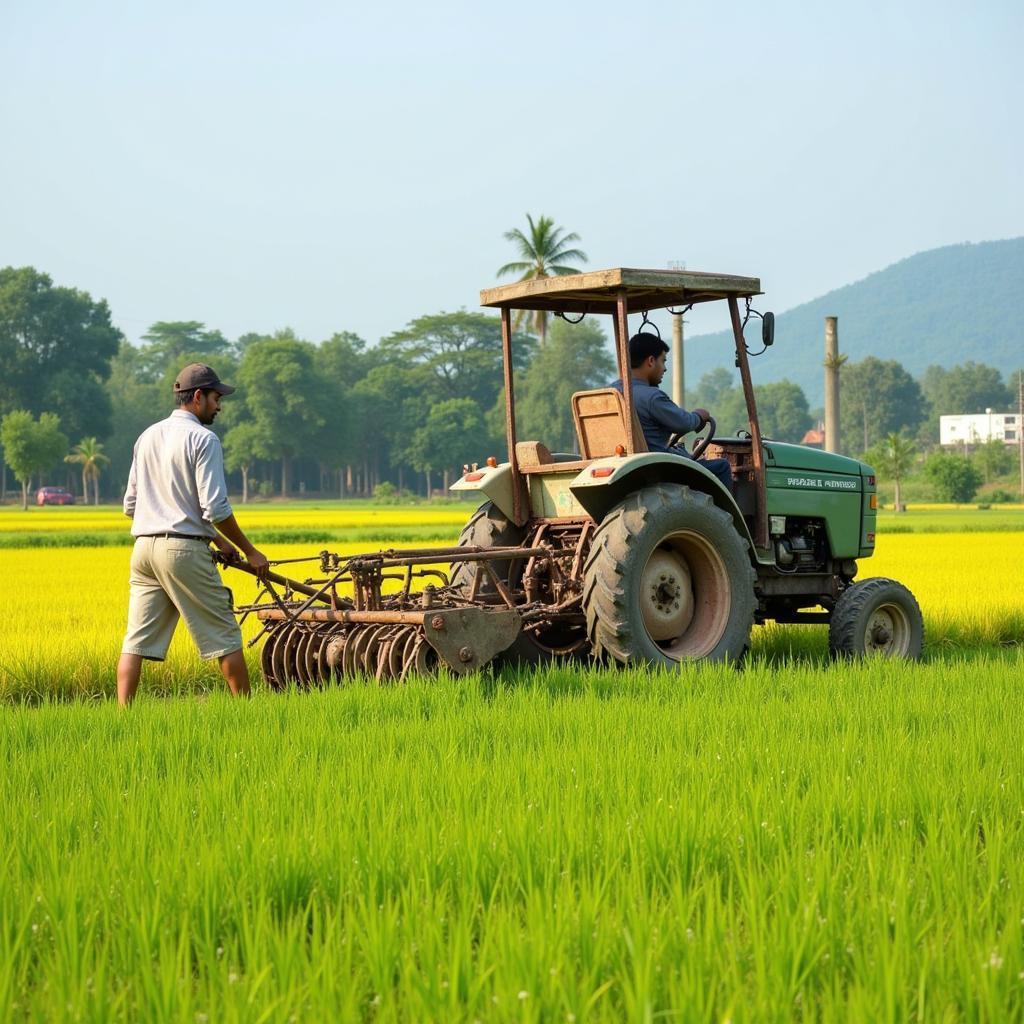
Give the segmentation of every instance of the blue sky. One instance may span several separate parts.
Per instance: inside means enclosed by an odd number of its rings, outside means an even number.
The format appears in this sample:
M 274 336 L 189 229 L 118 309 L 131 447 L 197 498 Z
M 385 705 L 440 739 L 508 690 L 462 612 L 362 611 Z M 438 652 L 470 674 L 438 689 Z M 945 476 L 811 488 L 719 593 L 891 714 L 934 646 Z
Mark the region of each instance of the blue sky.
M 134 341 L 154 319 L 198 319 L 233 336 L 290 326 L 313 341 L 347 328 L 374 342 L 419 314 L 477 306 L 479 289 L 495 283 L 495 268 L 514 256 L 501 234 L 532 211 L 580 233 L 591 266 L 686 266 L 761 276 L 766 308 L 783 310 L 925 248 L 1024 234 L 1021 43 L 1024 5 L 1018 3 L 796 4 L 548 4 L 106 3 L 1 0 L 0 5 L 0 265 L 32 265 L 110 302 L 116 322 Z M 696 317 L 690 332 L 724 327 L 718 312 Z

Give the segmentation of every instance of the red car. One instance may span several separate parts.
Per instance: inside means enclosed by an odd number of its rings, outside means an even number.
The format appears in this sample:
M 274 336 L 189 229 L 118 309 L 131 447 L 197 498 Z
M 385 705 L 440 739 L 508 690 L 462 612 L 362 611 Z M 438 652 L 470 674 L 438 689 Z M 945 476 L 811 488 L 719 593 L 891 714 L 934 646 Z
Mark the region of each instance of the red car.
M 60 487 L 41 487 L 36 494 L 36 503 L 41 506 L 46 505 L 73 505 L 75 502 L 75 497 L 72 493 L 65 489 Z

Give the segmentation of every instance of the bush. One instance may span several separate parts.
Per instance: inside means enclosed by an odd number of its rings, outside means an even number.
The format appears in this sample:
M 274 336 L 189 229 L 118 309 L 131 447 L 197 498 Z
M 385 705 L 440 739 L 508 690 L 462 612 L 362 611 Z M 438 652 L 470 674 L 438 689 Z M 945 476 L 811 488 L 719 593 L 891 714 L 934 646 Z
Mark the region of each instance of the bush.
M 924 474 L 931 483 L 939 500 L 960 504 L 970 502 L 975 495 L 982 481 L 982 474 L 973 463 L 963 456 L 942 452 L 935 452 L 924 462 Z
M 387 505 L 393 505 L 407 503 L 415 503 L 416 497 L 405 489 L 400 489 L 387 480 L 375 485 L 373 492 L 373 500 L 377 503 Z
M 258 485 L 258 494 L 264 498 L 269 498 L 273 496 L 274 490 L 274 486 L 272 481 L 266 480 L 260 482 Z
M 989 502 L 993 504 L 1003 504 L 1015 502 L 1015 496 L 1006 490 L 996 489 L 986 496 Z

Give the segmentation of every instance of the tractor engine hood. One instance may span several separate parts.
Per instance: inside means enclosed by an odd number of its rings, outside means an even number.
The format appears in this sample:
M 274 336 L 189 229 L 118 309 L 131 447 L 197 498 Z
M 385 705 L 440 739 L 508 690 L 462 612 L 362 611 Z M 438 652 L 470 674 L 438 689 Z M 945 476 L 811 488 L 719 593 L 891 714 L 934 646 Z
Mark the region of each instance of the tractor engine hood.
M 858 476 L 862 474 L 862 463 L 857 460 L 833 453 L 795 444 L 766 440 L 764 444 L 765 458 L 767 466 L 772 467 L 854 475 Z

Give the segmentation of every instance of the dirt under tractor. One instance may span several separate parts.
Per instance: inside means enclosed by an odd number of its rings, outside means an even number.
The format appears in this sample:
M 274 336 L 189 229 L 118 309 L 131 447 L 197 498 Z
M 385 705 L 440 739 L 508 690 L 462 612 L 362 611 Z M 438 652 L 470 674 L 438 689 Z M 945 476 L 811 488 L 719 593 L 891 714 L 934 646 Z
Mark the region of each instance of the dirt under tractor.
M 774 342 L 774 317 L 753 310 L 752 301 L 761 293 L 759 279 L 682 270 L 615 269 L 521 282 L 484 290 L 481 305 L 501 311 L 508 461 L 469 466 L 453 490 L 478 493 L 481 503 L 464 528 L 457 546 L 381 551 L 346 557 L 325 550 L 307 560 L 319 563 L 310 578 L 288 578 L 275 563 L 256 602 L 238 610 L 261 619 L 262 670 L 270 686 L 309 686 L 355 677 L 397 681 L 444 666 L 455 674 L 476 671 L 489 664 L 560 659 L 594 659 L 608 663 L 675 666 L 695 660 L 739 662 L 748 648 L 753 625 L 766 622 L 827 624 L 833 655 L 917 658 L 922 650 L 923 626 L 919 606 L 907 588 L 889 578 L 856 579 L 859 561 L 874 552 L 877 498 L 874 470 L 856 459 L 761 436 L 744 330 L 753 317 L 761 323 L 759 355 Z M 552 453 L 542 439 L 520 440 L 516 431 L 512 315 L 537 310 L 574 320 L 585 315 L 611 316 L 620 378 L 630 381 L 629 316 L 666 308 L 675 314 L 714 300 L 727 305 L 749 422 L 733 436 L 719 436 L 712 419 L 688 457 L 647 450 L 629 388 L 578 391 L 571 400 L 578 452 Z M 701 456 L 728 459 L 735 482 L 731 491 L 698 461 Z

